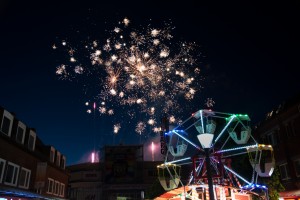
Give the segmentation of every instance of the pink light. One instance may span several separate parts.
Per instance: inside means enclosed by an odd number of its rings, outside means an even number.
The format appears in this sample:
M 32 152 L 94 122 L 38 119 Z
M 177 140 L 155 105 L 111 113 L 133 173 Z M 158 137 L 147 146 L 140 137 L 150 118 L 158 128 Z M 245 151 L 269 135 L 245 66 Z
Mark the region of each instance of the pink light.
M 91 162 L 94 163 L 95 161 L 95 154 L 96 153 L 92 152 L 91 157 Z
M 153 142 L 151 143 L 152 157 L 152 161 L 154 161 L 154 154 L 155 146 Z
M 95 110 L 96 106 L 96 103 L 94 102 L 93 107 Z
M 152 153 L 154 151 L 155 147 L 153 142 L 152 141 L 151 147 Z

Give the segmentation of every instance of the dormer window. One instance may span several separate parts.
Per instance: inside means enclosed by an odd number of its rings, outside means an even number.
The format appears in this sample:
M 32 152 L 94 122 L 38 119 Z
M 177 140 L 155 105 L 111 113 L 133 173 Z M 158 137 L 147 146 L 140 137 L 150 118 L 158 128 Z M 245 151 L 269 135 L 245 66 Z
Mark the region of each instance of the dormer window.
M 55 155 L 55 151 L 54 147 L 51 147 L 50 150 L 50 162 L 54 163 Z
M 60 166 L 61 157 L 61 153 L 57 151 L 56 158 L 56 165 L 59 166 Z
M 65 169 L 66 159 L 66 157 L 62 155 L 61 162 L 60 166 L 61 166 L 62 169 Z
M 10 137 L 11 136 L 11 132 L 13 119 L 14 118 L 13 115 L 5 110 L 4 111 L 3 116 L 1 122 L 1 132 L 6 135 Z
M 26 127 L 24 123 L 23 125 L 23 123 L 19 121 L 18 124 L 17 132 L 16 137 L 16 141 L 19 143 L 24 144 L 25 133 Z
M 30 130 L 29 134 L 28 145 L 28 149 L 32 150 L 33 152 L 35 149 L 35 145 L 36 137 L 36 133 L 32 130 Z

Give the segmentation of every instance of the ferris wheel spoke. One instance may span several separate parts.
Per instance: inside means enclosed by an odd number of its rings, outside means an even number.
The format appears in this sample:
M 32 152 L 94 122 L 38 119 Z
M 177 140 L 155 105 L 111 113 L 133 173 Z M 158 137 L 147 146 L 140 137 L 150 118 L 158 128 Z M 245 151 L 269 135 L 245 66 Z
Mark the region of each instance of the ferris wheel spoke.
M 246 150 L 250 148 L 254 148 L 258 146 L 258 144 L 253 144 L 255 145 L 250 145 L 239 147 L 238 147 L 227 149 L 220 150 L 215 152 L 216 153 L 222 153 L 236 151 L 240 150 L 244 150 L 245 149 Z
M 230 172 L 235 175 L 246 183 L 250 185 L 251 183 L 241 176 L 236 172 L 228 167 L 224 165 L 224 168 Z
M 192 159 L 189 157 L 181 159 L 178 160 L 174 160 L 169 162 L 164 163 L 167 165 L 170 164 L 174 164 L 175 163 L 184 161 Z
M 229 135 L 226 140 L 220 149 L 222 150 L 227 143 L 228 141 L 231 137 Z
M 178 132 L 177 134 L 177 130 L 175 130 L 171 131 L 181 138 L 193 146 L 199 150 L 203 151 L 203 149 L 202 149 L 197 145 L 193 143 L 193 142 L 179 134 Z

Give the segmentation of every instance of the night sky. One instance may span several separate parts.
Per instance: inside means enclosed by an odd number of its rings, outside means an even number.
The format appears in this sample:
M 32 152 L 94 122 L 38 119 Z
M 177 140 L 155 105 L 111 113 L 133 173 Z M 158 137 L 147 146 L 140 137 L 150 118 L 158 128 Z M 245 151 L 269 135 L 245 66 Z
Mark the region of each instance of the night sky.
M 108 144 L 137 144 L 141 141 L 147 144 L 154 139 L 155 134 L 147 133 L 148 137 L 141 137 L 133 131 L 135 127 L 125 126 L 115 138 L 110 127 L 114 124 L 109 117 L 101 116 L 96 112 L 88 115 L 85 102 L 90 98 L 77 82 L 60 80 L 55 72 L 62 59 L 53 49 L 52 45 L 64 39 L 100 36 L 115 23 L 126 17 L 136 24 L 145 24 L 150 19 L 155 23 L 170 19 L 175 27 L 174 33 L 178 38 L 195 42 L 200 46 L 201 58 L 198 65 L 201 69 L 201 83 L 202 87 L 197 94 L 196 101 L 193 105 L 196 111 L 203 108 L 206 99 L 211 98 L 215 101 L 214 110 L 222 112 L 235 113 L 246 113 L 251 117 L 253 126 L 264 119 L 266 114 L 282 102 L 300 92 L 299 48 L 300 44 L 299 34 L 300 4 L 295 1 L 283 1 L 279 3 L 262 4 L 254 2 L 211 4 L 194 1 L 98 1 L 98 3 L 86 1 L 79 3 L 68 1 L 63 3 L 54 1 L 24 1 L 20 2 L 5 0 L 0 2 L 0 83 L 1 87 L 0 98 L 0 105 L 9 111 L 15 113 L 17 118 L 27 125 L 36 129 L 38 135 L 45 144 L 52 145 L 67 157 L 67 165 L 85 161 L 87 156 L 93 149 Z

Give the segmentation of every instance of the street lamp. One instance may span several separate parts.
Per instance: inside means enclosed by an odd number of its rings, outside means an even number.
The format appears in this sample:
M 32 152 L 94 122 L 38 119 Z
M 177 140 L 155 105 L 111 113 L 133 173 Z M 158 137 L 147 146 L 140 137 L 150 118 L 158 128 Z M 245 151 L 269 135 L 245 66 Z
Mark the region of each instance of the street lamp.
M 209 191 L 209 196 L 210 200 L 214 200 L 214 195 L 213 184 L 211 171 L 210 166 L 210 161 L 209 152 L 212 142 L 214 135 L 215 134 L 209 133 L 204 133 L 197 135 L 197 137 L 198 139 L 205 151 L 205 159 L 206 163 L 207 175 Z

